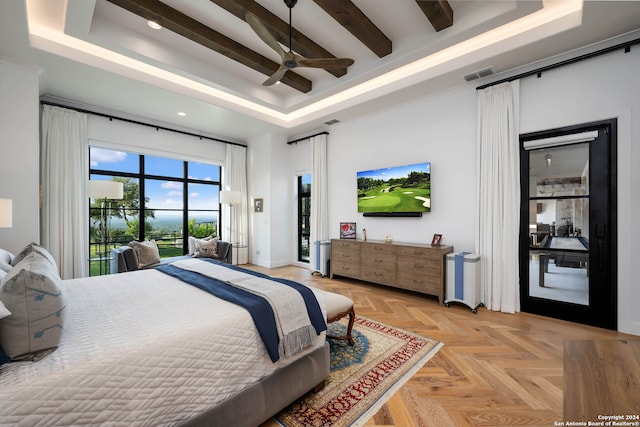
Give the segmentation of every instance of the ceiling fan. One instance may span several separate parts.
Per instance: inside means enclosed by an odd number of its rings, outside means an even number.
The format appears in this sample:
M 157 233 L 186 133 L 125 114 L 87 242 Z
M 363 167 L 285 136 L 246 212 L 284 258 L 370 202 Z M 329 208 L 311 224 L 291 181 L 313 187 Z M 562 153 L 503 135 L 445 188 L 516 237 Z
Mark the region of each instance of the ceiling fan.
M 247 12 L 245 16 L 246 20 L 253 30 L 265 43 L 279 54 L 281 58 L 281 64 L 277 71 L 268 78 L 263 84 L 265 86 L 273 85 L 283 77 L 287 70 L 299 67 L 308 67 L 328 69 L 335 69 L 348 67 L 354 63 L 354 60 L 349 58 L 307 58 L 297 54 L 292 51 L 292 26 L 291 21 L 292 9 L 298 0 L 284 0 L 284 2 L 289 9 L 289 52 L 283 50 L 279 43 L 266 26 L 259 18 L 250 12 Z

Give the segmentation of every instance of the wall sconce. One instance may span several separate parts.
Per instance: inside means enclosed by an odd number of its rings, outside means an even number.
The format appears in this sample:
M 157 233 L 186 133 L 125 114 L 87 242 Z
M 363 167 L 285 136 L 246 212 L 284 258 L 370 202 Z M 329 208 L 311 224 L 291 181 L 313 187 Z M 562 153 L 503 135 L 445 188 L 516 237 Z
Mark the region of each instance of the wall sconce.
M 546 154 L 545 157 L 546 166 L 546 170 L 549 170 L 551 166 L 552 157 L 551 154 Z

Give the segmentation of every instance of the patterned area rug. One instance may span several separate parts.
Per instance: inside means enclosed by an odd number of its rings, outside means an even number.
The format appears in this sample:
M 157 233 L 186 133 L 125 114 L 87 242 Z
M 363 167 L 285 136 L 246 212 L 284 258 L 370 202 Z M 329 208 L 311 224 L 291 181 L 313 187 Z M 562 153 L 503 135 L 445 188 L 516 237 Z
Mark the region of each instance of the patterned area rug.
M 384 403 L 438 351 L 442 344 L 437 341 L 361 317 L 356 316 L 353 333 L 355 344 L 352 348 L 344 341 L 330 340 L 331 370 L 325 388 L 317 393 L 309 393 L 273 418 L 283 426 L 293 427 L 361 426 L 377 412 Z M 346 333 L 346 319 L 329 325 L 329 334 L 338 336 Z

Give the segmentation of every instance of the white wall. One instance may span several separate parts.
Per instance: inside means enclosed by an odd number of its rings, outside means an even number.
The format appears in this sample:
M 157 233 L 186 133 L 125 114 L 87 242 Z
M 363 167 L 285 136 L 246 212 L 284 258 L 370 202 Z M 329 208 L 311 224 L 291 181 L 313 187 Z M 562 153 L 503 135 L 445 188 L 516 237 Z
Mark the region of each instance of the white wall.
M 271 148 L 273 144 L 270 135 L 264 135 L 249 142 L 247 151 L 248 191 L 249 215 L 249 262 L 256 265 L 269 266 L 271 257 L 271 229 L 269 225 L 272 214 L 273 206 L 270 193 Z M 254 213 L 252 207 L 254 198 L 264 198 L 263 213 Z
M 339 222 L 357 222 L 358 239 L 364 226 L 369 239 L 381 239 L 389 233 L 395 241 L 429 243 L 434 233 L 443 233 L 446 244 L 453 245 L 456 251 L 475 251 L 476 161 L 476 95 L 474 86 L 468 85 L 442 94 L 330 127 L 329 143 L 329 170 L 330 226 L 332 238 L 337 238 Z M 618 330 L 640 336 L 640 290 L 633 266 L 640 257 L 640 247 L 634 243 L 640 241 L 640 224 L 636 219 L 640 210 L 640 169 L 631 166 L 640 164 L 640 82 L 636 75 L 640 67 L 640 49 L 634 49 L 629 53 L 616 52 L 544 73 L 541 78 L 524 78 L 521 83 L 521 133 L 536 131 L 618 117 Z M 432 171 L 433 210 L 419 218 L 366 218 L 357 213 L 356 171 L 420 162 L 431 161 Z M 289 169 L 292 176 L 299 170 L 310 169 L 311 161 L 297 156 Z
M 293 190 L 290 172 L 291 170 L 290 153 L 284 135 L 271 134 L 249 141 L 247 165 L 248 173 L 248 187 L 250 210 L 250 228 L 249 259 L 250 263 L 267 267 L 274 267 L 291 264 L 293 256 L 293 247 L 290 242 L 292 238 L 292 228 L 291 224 L 295 222 L 290 207 L 293 203 L 292 194 Z M 254 198 L 262 198 L 264 202 L 262 213 L 254 213 L 253 208 L 253 202 Z
M 40 242 L 39 224 L 39 116 L 38 91 L 39 83 L 37 70 L 0 58 L 0 198 L 8 198 L 13 200 L 13 228 L 0 228 L 0 247 L 16 254 L 29 242 Z
M 329 189 L 329 225 L 332 238 L 339 238 L 339 222 L 357 222 L 357 237 L 361 238 L 361 229 L 366 227 L 368 239 L 381 240 L 389 233 L 395 242 L 430 243 L 434 233 L 443 234 L 444 244 L 455 246 L 455 250 L 474 251 L 475 233 L 475 177 L 476 173 L 475 144 L 476 127 L 475 122 L 475 91 L 471 86 L 396 108 L 390 109 L 355 121 L 347 122 L 331 128 L 328 139 Z M 419 218 L 379 218 L 365 217 L 357 212 L 357 190 L 356 175 L 357 171 L 410 164 L 420 162 L 431 162 L 431 198 L 432 210 Z

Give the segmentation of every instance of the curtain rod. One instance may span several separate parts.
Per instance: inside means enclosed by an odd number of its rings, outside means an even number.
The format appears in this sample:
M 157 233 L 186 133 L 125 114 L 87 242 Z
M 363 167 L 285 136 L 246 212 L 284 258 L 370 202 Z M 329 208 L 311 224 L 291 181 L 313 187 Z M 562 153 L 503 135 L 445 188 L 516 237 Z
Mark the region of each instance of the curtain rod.
M 322 135 L 324 134 L 329 135 L 329 132 L 325 131 L 321 131 L 323 132 L 318 132 L 318 133 L 307 136 L 293 140 L 287 142 L 288 146 L 289 145 L 302 141 L 306 139 L 309 139 L 316 136 Z
M 124 122 L 156 128 L 156 130 L 163 130 L 177 133 L 200 138 L 237 146 L 246 147 L 246 145 L 220 139 L 213 137 L 205 136 L 190 132 L 170 128 L 125 118 L 97 112 L 53 102 L 40 100 L 40 104 L 54 106 L 68 109 L 88 114 L 90 114 L 107 118 L 111 120 L 116 119 Z
M 584 60 L 599 56 L 620 49 L 624 48 L 626 54 L 628 53 L 633 45 L 640 44 L 640 38 L 639 38 L 622 43 L 579 56 L 526 72 L 477 87 L 476 90 L 480 90 L 503 83 L 512 81 L 533 75 L 540 77 L 543 72 L 547 71 Z

